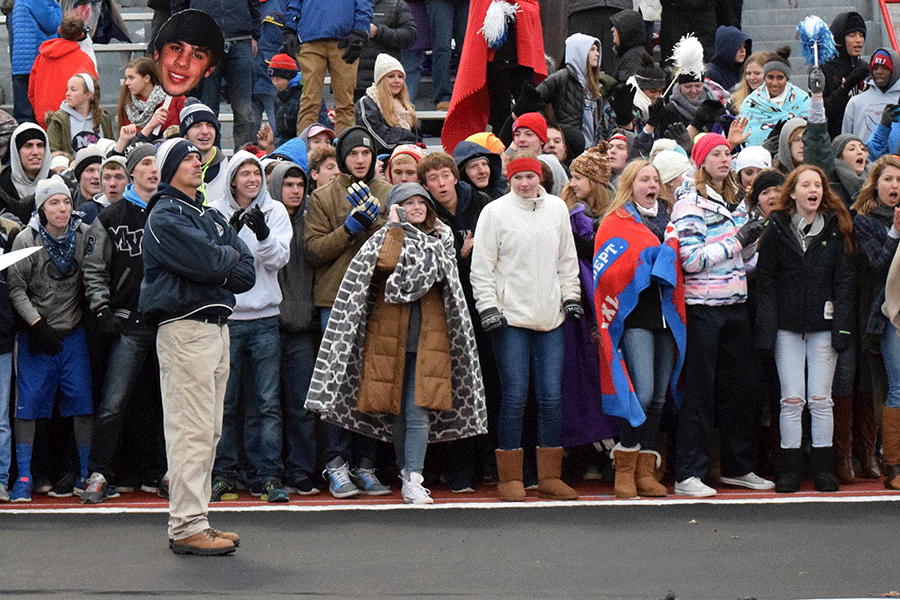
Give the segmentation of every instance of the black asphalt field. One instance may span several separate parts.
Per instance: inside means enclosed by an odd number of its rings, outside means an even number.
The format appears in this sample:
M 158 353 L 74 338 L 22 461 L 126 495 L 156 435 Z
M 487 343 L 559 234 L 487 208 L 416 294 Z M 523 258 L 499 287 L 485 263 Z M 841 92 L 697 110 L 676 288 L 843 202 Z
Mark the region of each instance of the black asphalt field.
M 878 597 L 900 590 L 900 502 L 846 502 L 766 505 L 714 504 L 532 508 L 301 512 L 218 512 L 211 515 L 214 527 L 238 531 L 243 541 L 234 556 L 200 558 L 173 555 L 166 547 L 164 514 L 0 514 L 0 596 L 14 598 L 250 598 L 273 599 L 301 597 L 346 598 L 445 598 L 660 599 L 671 590 L 679 599 Z

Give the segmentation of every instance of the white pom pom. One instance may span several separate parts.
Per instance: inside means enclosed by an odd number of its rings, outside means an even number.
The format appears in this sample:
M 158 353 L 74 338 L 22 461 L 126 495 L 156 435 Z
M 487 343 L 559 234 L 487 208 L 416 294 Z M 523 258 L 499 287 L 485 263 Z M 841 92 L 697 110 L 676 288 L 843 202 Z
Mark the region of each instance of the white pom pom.
M 479 32 L 485 39 L 489 47 L 496 49 L 505 39 L 507 32 L 507 20 L 515 20 L 515 14 L 520 8 L 518 4 L 510 4 L 502 0 L 493 0 L 487 9 L 483 25 Z
M 681 38 L 673 49 L 671 60 L 675 69 L 682 73 L 690 73 L 698 78 L 702 78 L 704 68 L 703 53 L 703 48 L 701 43 L 696 37 L 688 35 Z

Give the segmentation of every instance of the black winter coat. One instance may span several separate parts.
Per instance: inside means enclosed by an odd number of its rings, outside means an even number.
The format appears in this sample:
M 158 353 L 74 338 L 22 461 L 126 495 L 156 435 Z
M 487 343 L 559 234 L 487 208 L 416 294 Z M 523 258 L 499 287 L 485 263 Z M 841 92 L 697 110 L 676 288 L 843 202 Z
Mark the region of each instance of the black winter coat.
M 829 133 L 832 139 L 841 134 L 843 115 L 852 93 L 858 93 L 859 87 L 854 90 L 848 90 L 843 87 L 844 80 L 855 68 L 866 65 L 866 61 L 859 57 L 851 58 L 847 52 L 845 45 L 845 40 L 848 18 L 851 13 L 842 13 L 836 16 L 830 27 L 838 52 L 837 56 L 821 65 L 821 69 L 825 77 L 825 85 L 823 96 Z
M 773 349 L 778 329 L 800 333 L 824 331 L 832 331 L 832 347 L 839 351 L 849 346 L 851 328 L 855 327 L 854 303 L 854 264 L 844 249 L 844 242 L 836 214 L 832 213 L 825 215 L 826 222 L 820 234 L 814 238 L 804 252 L 797 237 L 791 230 L 791 214 L 787 211 L 777 211 L 770 214 L 769 225 L 760 241 L 757 265 L 757 298 L 756 347 L 764 349 Z M 832 319 L 825 319 L 827 301 L 833 304 Z
M 374 4 L 372 22 L 377 28 L 376 35 L 370 39 L 359 58 L 355 98 L 359 99 L 373 82 L 373 74 L 375 62 L 378 54 L 385 53 L 399 59 L 401 50 L 411 48 L 417 39 L 417 27 L 407 4 L 404 0 L 376 0 Z
M 391 126 L 386 120 L 377 104 L 369 96 L 364 96 L 356 102 L 354 108 L 357 125 L 364 127 L 374 137 L 376 155 L 392 151 L 398 144 L 414 144 L 421 141 L 421 135 L 418 129 L 410 130 L 399 127 Z
M 860 307 L 864 311 L 863 324 L 869 334 L 880 335 L 885 331 L 890 321 L 880 312 L 884 297 L 884 290 L 889 268 L 900 241 L 887 235 L 893 223 L 892 210 L 876 209 L 868 214 L 857 214 L 854 218 L 854 235 L 861 259 L 860 285 L 862 301 L 868 305 Z
M 641 68 L 642 56 L 646 51 L 644 46 L 645 40 L 645 26 L 640 14 L 634 11 L 622 11 L 612 16 L 609 20 L 619 33 L 620 45 L 614 49 L 616 57 L 613 76 L 620 82 L 624 83 Z
M 537 86 L 536 90 L 544 103 L 549 103 L 553 110 L 554 119 L 568 140 L 569 135 L 584 137 L 581 131 L 585 93 L 585 89 L 579 81 L 577 75 L 571 66 L 567 65 L 552 74 Z M 602 113 L 604 98 L 600 96 L 597 101 L 597 117 Z

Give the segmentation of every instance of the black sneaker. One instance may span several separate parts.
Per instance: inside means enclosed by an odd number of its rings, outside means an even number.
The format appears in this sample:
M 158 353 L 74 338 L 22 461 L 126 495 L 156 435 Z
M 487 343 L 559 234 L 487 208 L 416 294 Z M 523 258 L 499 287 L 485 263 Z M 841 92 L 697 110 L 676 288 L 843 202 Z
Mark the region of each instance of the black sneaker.
M 210 502 L 217 502 L 225 500 L 236 500 L 237 498 L 236 487 L 231 483 L 223 479 L 218 478 L 213 481 Z
M 289 479 L 285 481 L 285 488 L 287 492 L 304 496 L 318 495 L 320 491 L 309 478 L 305 478 L 297 479 L 299 480 Z
M 33 494 L 46 495 L 54 488 L 48 477 L 44 476 L 36 476 L 33 481 Z
M 74 473 L 66 473 L 53 487 L 47 494 L 48 496 L 56 498 L 70 497 L 74 495 L 75 486 L 78 481 L 78 476 Z

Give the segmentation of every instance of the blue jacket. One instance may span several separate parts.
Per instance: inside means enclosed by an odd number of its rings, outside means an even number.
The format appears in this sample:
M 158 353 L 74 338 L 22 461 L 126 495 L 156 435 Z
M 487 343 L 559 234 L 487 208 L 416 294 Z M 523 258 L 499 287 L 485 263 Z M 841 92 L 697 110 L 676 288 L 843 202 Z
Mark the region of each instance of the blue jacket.
M 139 308 L 151 323 L 159 324 L 192 316 L 229 316 L 235 305 L 235 294 L 245 292 L 252 288 L 255 282 L 254 259 L 247 246 L 218 211 L 203 206 L 196 198 L 192 199 L 167 184 L 162 183 L 148 204 L 149 211 L 143 237 L 144 276 L 140 290 Z
M 273 96 L 277 93 L 267 71 L 269 63 L 274 55 L 278 54 L 283 42 L 282 30 L 284 23 L 285 0 L 263 0 L 260 5 L 261 18 L 260 33 L 258 40 L 258 51 L 254 59 L 254 75 L 253 92 L 254 96 Z
M 359 30 L 368 35 L 373 12 L 373 0 L 288 0 L 285 15 L 285 27 L 297 31 L 301 43 L 330 38 L 342 39 L 352 30 Z
M 10 21 L 8 29 L 10 35 L 12 75 L 30 74 L 34 62 L 38 54 L 39 46 L 46 40 L 57 37 L 57 31 L 61 23 L 62 15 L 60 4 L 54 0 L 18 0 L 14 5 L 13 11 L 9 16 Z
M 260 36 L 260 0 L 171 0 L 171 14 L 190 8 L 200 10 L 212 16 L 220 28 L 226 41 L 235 39 L 252 37 L 257 40 Z
M 885 154 L 897 153 L 900 148 L 900 123 L 894 121 L 889 129 L 880 123 L 878 123 L 866 143 L 870 153 L 869 160 L 874 161 L 881 156 Z

